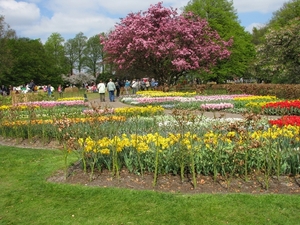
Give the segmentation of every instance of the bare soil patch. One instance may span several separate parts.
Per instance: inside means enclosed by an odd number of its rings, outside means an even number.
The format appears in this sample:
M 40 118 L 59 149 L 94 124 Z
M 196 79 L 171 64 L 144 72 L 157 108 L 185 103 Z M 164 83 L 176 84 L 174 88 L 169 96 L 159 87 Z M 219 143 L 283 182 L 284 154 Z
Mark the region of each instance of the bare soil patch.
M 90 172 L 84 173 L 79 162 L 70 167 L 69 170 L 67 179 L 64 171 L 59 171 L 47 180 L 53 182 L 75 184 L 90 186 L 124 188 L 138 190 L 149 190 L 162 192 L 179 193 L 189 194 L 204 193 L 240 193 L 263 194 L 271 193 L 274 194 L 300 194 L 300 177 L 281 176 L 278 180 L 276 176 L 269 179 L 269 187 L 267 190 L 263 179 L 264 179 L 262 174 L 254 177 L 249 177 L 248 181 L 238 177 L 227 180 L 219 176 L 215 182 L 212 176 L 208 176 L 198 175 L 196 188 L 193 187 L 191 175 L 187 174 L 182 182 L 179 175 L 173 175 L 169 174 L 165 175 L 159 175 L 158 177 L 156 186 L 153 186 L 153 173 L 146 173 L 141 175 L 130 173 L 125 168 L 120 171 L 119 177 L 113 176 L 111 171 L 105 170 L 100 172 L 96 170 L 91 179 Z

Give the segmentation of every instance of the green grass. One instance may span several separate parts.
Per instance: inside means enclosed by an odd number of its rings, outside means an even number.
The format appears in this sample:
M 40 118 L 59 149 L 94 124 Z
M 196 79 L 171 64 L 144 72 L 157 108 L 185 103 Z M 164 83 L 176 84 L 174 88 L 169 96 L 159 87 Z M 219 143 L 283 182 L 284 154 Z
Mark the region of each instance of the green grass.
M 75 185 L 52 183 L 46 181 L 49 176 L 64 167 L 63 154 L 57 150 L 47 150 L 25 149 L 13 147 L 0 146 L 0 224 L 31 224 L 71 225 L 81 224 L 161 224 L 237 224 L 299 224 L 300 218 L 300 195 L 260 195 L 238 194 L 206 194 L 188 195 L 161 193 L 150 191 L 139 191 L 114 188 L 94 187 Z

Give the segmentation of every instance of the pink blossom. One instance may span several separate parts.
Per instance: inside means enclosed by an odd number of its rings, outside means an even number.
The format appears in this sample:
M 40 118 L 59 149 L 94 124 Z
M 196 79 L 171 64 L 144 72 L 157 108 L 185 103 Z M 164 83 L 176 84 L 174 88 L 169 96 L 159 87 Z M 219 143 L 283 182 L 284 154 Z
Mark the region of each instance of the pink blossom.
M 115 26 L 115 29 L 106 36 L 100 36 L 100 40 L 105 52 L 108 53 L 107 61 L 116 63 L 119 69 L 138 69 L 144 71 L 154 71 L 156 76 L 167 79 L 178 75 L 185 71 L 196 70 L 201 69 L 207 71 L 218 61 L 229 57 L 230 53 L 227 48 L 232 45 L 232 40 L 226 41 L 222 40 L 216 31 L 212 30 L 207 21 L 192 13 L 178 15 L 177 11 L 171 8 L 164 8 L 161 1 L 155 5 L 151 5 L 146 12 L 130 13 Z
M 230 108 L 234 108 L 234 105 L 231 103 L 214 103 L 210 104 L 203 104 L 201 105 L 201 109 L 206 110 L 221 110 Z
M 37 101 L 33 102 L 19 103 L 16 105 L 20 106 L 24 105 L 25 106 L 38 106 L 44 108 L 49 108 L 61 105 L 72 106 L 80 105 L 85 106 L 86 106 L 86 102 L 85 104 L 84 100 L 75 100 L 73 101 Z

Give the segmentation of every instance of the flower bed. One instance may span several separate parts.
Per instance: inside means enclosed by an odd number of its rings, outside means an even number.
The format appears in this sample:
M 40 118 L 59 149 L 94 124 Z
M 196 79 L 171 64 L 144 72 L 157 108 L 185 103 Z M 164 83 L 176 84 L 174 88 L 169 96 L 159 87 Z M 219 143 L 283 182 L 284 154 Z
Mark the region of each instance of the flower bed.
M 268 122 L 272 125 L 276 125 L 282 127 L 287 125 L 296 126 L 300 126 L 300 116 L 283 116 L 282 118 L 275 120 L 271 120 Z
M 164 110 L 161 106 L 131 107 L 104 110 L 98 109 L 87 109 L 74 112 L 75 105 L 62 108 L 66 111 L 62 115 L 57 106 L 49 108 L 47 104 L 32 104 L 19 110 L 13 108 L 2 110 L 0 135 L 6 137 L 16 137 L 22 139 L 30 139 L 39 138 L 45 141 L 55 139 L 64 146 L 63 150 L 65 159 L 72 153 L 76 153 L 80 157 L 84 170 L 90 172 L 92 178 L 93 171 L 106 169 L 111 170 L 113 175 L 118 176 L 121 168 L 127 168 L 131 173 L 142 174 L 149 172 L 154 174 L 153 184 L 155 185 L 159 174 L 180 174 L 182 180 L 186 173 L 192 176 L 192 185 L 196 186 L 195 177 L 200 174 L 213 176 L 215 181 L 219 175 L 228 182 L 234 175 L 248 179 L 258 173 L 263 173 L 266 178 L 262 181 L 267 189 L 270 176 L 299 175 L 300 171 L 300 139 L 299 117 L 284 117 L 280 120 L 273 120 L 261 119 L 257 116 L 250 114 L 243 119 L 208 119 L 203 116 L 192 113 L 188 110 L 176 110 L 167 116 L 163 115 Z M 212 110 L 223 105 L 220 109 L 233 107 L 232 103 L 202 103 Z M 38 117 L 36 112 L 41 109 L 48 110 L 47 117 Z M 19 113 L 28 111 L 27 116 L 17 120 Z M 210 97 L 214 101 L 222 98 Z M 184 97 L 171 97 L 180 99 Z M 185 97 L 185 100 L 193 98 Z M 231 96 L 233 102 L 235 97 Z
M 300 116 L 300 100 L 294 100 L 290 101 L 285 101 L 273 102 L 265 104 L 262 108 L 264 113 L 270 115 L 296 115 Z
M 203 104 L 201 105 L 201 109 L 208 111 L 222 110 L 227 109 L 234 108 L 234 105 L 231 103 L 220 103 L 218 104 L 214 103 L 216 104 L 211 103 L 213 104 Z

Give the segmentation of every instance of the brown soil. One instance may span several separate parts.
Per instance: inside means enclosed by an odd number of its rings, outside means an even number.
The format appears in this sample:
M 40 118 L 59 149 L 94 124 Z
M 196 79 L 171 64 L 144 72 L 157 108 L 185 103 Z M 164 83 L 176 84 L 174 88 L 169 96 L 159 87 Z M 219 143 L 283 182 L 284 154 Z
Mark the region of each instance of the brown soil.
M 256 174 L 255 176 L 249 177 L 248 181 L 239 177 L 235 177 L 227 180 L 222 177 L 217 177 L 216 181 L 214 181 L 212 176 L 208 176 L 198 175 L 196 179 L 197 183 L 196 188 L 194 188 L 191 175 L 185 175 L 183 182 L 179 175 L 159 175 L 158 177 L 156 186 L 153 186 L 153 174 L 145 173 L 143 176 L 130 173 L 124 169 L 120 171 L 119 177 L 113 176 L 111 172 L 106 170 L 99 172 L 100 171 L 95 171 L 92 177 L 90 172 L 84 173 L 79 163 L 76 163 L 69 168 L 67 179 L 63 170 L 56 172 L 53 176 L 48 178 L 49 182 L 76 184 L 90 186 L 109 187 L 124 188 L 138 190 L 149 190 L 162 192 L 179 193 L 191 194 L 200 193 L 240 193 L 263 194 L 271 193 L 274 194 L 300 194 L 300 176 L 294 177 L 285 176 L 269 178 L 269 187 L 267 190 L 265 183 L 263 174 Z M 8 139 L 0 138 L 0 145 L 13 146 L 25 148 L 42 149 L 61 149 L 57 142 L 43 143 L 38 140 L 26 140 Z
M 264 183 L 262 175 L 251 178 L 247 181 L 240 178 L 233 178 L 228 181 L 221 177 L 217 177 L 216 181 L 214 181 L 212 176 L 206 176 L 200 175 L 196 178 L 197 184 L 195 189 L 193 186 L 191 175 L 186 175 L 182 182 L 179 175 L 161 175 L 158 177 L 156 186 L 153 186 L 153 174 L 145 173 L 143 176 L 130 173 L 125 169 L 121 170 L 118 177 L 112 175 L 111 171 L 104 170 L 103 172 L 96 171 L 91 178 L 91 172 L 84 173 L 78 162 L 70 168 L 68 172 L 68 176 L 66 179 L 64 171 L 59 171 L 53 176 L 48 179 L 48 181 L 62 183 L 78 184 L 87 186 L 110 187 L 122 188 L 138 190 L 149 190 L 162 192 L 179 193 L 189 194 L 204 193 L 240 193 L 263 194 L 271 193 L 274 194 L 300 194 L 300 177 L 295 177 L 281 176 L 278 180 L 276 176 L 269 179 L 269 188 L 267 189 Z

